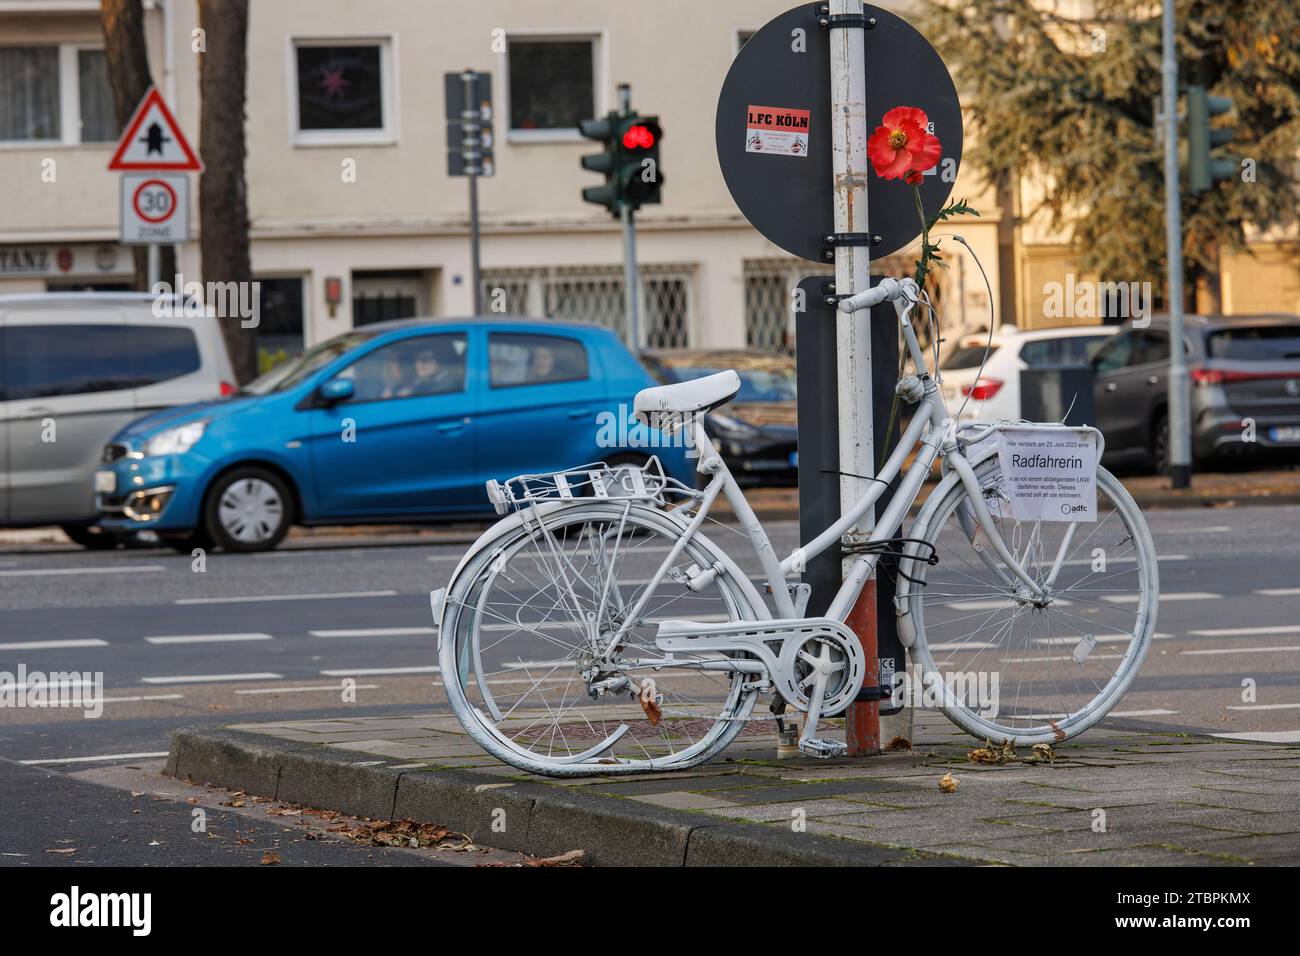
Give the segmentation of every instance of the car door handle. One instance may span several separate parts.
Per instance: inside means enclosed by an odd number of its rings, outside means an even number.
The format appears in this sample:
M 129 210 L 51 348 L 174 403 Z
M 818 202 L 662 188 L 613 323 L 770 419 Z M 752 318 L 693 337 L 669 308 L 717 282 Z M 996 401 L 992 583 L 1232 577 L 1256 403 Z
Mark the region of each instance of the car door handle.
M 1111 382 L 1107 382 L 1104 387 L 1106 392 L 1112 392 L 1116 391 L 1118 387 L 1117 383 Z
M 570 409 L 567 413 L 567 417 L 571 419 L 578 419 L 590 416 L 592 413 L 592 408 L 578 408 L 576 409 Z
M 1159 383 L 1159 375 L 1149 375 L 1146 380 L 1148 385 L 1155 385 Z
M 468 416 L 458 421 L 445 422 L 439 423 L 435 426 L 437 430 L 446 433 L 451 433 L 463 430 L 471 421 Z

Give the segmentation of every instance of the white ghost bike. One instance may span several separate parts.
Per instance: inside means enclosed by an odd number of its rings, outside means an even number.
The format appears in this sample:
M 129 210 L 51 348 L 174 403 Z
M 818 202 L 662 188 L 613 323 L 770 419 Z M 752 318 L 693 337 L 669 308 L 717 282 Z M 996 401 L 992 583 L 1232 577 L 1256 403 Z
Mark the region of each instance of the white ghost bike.
M 873 289 L 839 302 L 842 313 L 892 301 L 915 371 L 897 384 L 901 400 L 918 406 L 898 446 L 855 508 L 782 559 L 702 426 L 702 414 L 730 400 L 740 387 L 735 371 L 643 390 L 634 400 L 637 416 L 663 426 L 670 416 L 691 432 L 704 488 L 691 488 L 666 476 L 655 458 L 643 467 L 594 465 L 488 484 L 488 494 L 505 517 L 482 535 L 458 564 L 447 587 L 431 592 L 442 682 L 450 705 L 472 739 L 497 758 L 525 771 L 555 776 L 655 772 L 699 765 L 747 733 L 768 733 L 788 707 L 803 714 L 802 750 L 821 757 L 842 754 L 844 744 L 816 736 L 819 719 L 841 713 L 861 693 L 878 698 L 898 690 L 864 687 L 867 662 L 845 619 L 876 565 L 896 577 L 895 613 L 911 665 L 909 674 L 954 723 L 978 738 L 1026 744 L 1057 742 L 1085 731 L 1109 712 L 1135 678 L 1152 640 L 1158 601 L 1157 563 L 1150 532 L 1132 498 L 1108 471 L 1097 468 L 1094 521 L 1016 520 L 995 446 L 1001 423 L 954 429 L 912 326 L 913 311 L 928 304 L 911 279 L 885 279 Z M 867 541 L 847 550 L 856 557 L 824 616 L 807 616 L 809 588 L 797 579 L 809 559 L 837 544 L 901 472 L 902 480 Z M 701 530 L 718 496 L 724 495 L 753 551 L 766 596 L 727 549 Z M 904 535 L 899 530 L 937 458 L 945 473 Z M 970 692 L 976 674 L 996 682 L 996 706 Z M 761 695 L 772 695 L 773 707 L 757 709 Z

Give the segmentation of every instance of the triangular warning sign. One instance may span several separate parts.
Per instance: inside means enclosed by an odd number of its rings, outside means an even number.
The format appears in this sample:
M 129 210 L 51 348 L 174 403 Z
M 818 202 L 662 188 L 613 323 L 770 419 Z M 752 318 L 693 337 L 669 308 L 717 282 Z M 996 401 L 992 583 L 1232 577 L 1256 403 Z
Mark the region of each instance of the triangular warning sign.
M 201 171 L 203 167 L 157 89 L 151 86 L 146 92 L 119 141 L 107 169 L 116 171 L 149 170 Z

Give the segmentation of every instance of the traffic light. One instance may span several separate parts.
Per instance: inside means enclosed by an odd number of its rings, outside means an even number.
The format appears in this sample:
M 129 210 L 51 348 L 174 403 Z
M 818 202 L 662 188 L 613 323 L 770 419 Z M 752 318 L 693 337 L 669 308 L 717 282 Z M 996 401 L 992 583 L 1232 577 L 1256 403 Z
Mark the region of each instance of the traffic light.
M 661 202 L 663 181 L 659 159 L 659 146 L 663 133 L 657 117 L 641 117 L 634 115 L 620 120 L 621 130 L 620 142 L 621 152 L 620 168 L 623 172 L 624 198 L 635 209 L 642 205 Z
M 1188 86 L 1187 91 L 1187 130 L 1189 154 L 1189 190 L 1194 193 L 1206 192 L 1216 182 L 1234 178 L 1237 172 L 1236 160 L 1228 158 L 1215 158 L 1210 151 L 1231 141 L 1235 131 L 1229 128 L 1213 128 L 1210 124 L 1211 118 L 1229 111 L 1234 107 L 1231 99 L 1210 95 L 1202 86 Z
M 582 189 L 583 201 L 603 206 L 617 217 L 624 205 L 634 210 L 645 204 L 661 202 L 663 178 L 659 168 L 659 143 L 663 133 L 657 117 L 641 117 L 634 113 L 625 116 L 612 112 L 604 117 L 580 121 L 579 128 L 583 137 L 604 143 L 604 152 L 581 157 L 581 165 L 585 169 L 605 175 L 605 184 Z
M 617 215 L 621 198 L 618 184 L 617 167 L 619 152 L 619 144 L 615 137 L 617 114 L 612 112 L 605 117 L 582 120 L 578 126 L 583 137 L 604 143 L 604 152 L 581 157 L 582 168 L 604 174 L 605 185 L 582 188 L 583 201 L 605 206 L 612 214 Z

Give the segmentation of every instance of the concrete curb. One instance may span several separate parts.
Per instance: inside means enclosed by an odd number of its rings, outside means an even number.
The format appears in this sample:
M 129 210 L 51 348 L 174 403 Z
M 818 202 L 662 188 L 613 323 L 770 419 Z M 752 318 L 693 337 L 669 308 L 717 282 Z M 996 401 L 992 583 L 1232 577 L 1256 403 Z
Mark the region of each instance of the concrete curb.
M 531 780 L 517 781 L 460 769 L 395 769 L 357 760 L 358 753 L 220 728 L 185 728 L 174 732 L 164 774 L 295 803 L 375 819 L 409 819 L 442 824 L 488 846 L 546 857 L 581 848 L 588 862 L 598 866 L 867 866 L 938 863 L 974 865 L 979 861 L 925 854 L 902 848 L 859 843 L 749 823 L 718 822 L 717 818 Z

